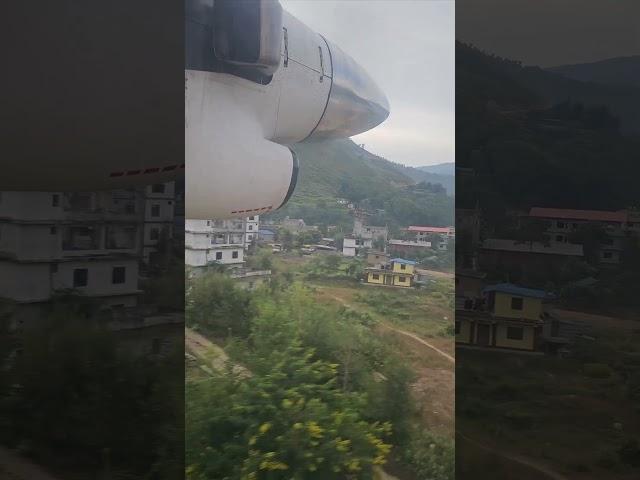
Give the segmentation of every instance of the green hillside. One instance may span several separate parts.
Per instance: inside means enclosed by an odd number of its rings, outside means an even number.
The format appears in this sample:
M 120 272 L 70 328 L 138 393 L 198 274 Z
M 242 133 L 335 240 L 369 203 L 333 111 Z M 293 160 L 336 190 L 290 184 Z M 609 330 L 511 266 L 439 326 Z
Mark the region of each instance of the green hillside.
M 421 182 L 425 179 L 439 176 L 391 162 L 367 152 L 349 139 L 331 141 L 302 143 L 294 147 L 300 163 L 300 169 L 297 187 L 288 204 L 268 217 L 278 219 L 288 216 L 295 218 L 303 218 L 308 224 L 341 225 L 345 231 L 350 230 L 353 220 L 347 206 L 338 204 L 337 199 L 345 199 L 369 211 L 381 210 L 372 221 L 378 224 L 388 224 L 393 227 L 417 224 L 450 225 L 453 221 L 454 201 L 441 184 Z M 412 178 L 414 171 L 425 175 Z

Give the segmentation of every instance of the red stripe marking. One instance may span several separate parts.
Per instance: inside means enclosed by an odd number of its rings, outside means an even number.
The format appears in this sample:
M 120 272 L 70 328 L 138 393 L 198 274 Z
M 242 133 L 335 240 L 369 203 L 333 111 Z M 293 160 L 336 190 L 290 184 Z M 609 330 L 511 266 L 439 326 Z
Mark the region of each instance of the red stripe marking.
M 156 173 L 160 171 L 161 170 L 157 167 L 153 167 L 155 168 L 148 168 L 144 170 L 144 173 L 147 174 L 152 173 Z
M 176 165 L 170 165 L 172 166 L 167 166 L 162 169 L 164 171 L 171 171 L 176 169 L 179 167 Z
M 126 172 L 127 176 L 130 176 L 140 174 L 141 170 L 131 170 Z

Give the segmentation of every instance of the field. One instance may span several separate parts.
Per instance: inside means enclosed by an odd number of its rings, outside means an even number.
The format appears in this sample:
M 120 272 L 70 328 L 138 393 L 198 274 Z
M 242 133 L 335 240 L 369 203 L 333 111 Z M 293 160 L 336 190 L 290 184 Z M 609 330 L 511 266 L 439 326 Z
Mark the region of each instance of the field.
M 592 324 L 592 339 L 579 341 L 569 359 L 459 348 L 457 373 L 458 391 L 457 453 L 468 460 L 458 474 L 463 478 L 483 478 L 502 479 L 512 478 L 516 469 L 530 472 L 518 474 L 518 478 L 625 479 L 637 478 L 637 471 L 631 466 L 640 462 L 637 438 L 640 427 L 638 398 L 631 381 L 640 369 L 638 323 L 570 312 L 557 311 L 566 318 L 581 318 Z M 477 471 L 486 471 L 487 477 L 477 477 Z
M 309 280 L 304 278 L 304 266 L 313 260 L 309 257 L 283 256 L 278 259 L 276 267 L 282 271 L 289 271 L 311 288 L 318 301 L 331 304 L 337 304 L 370 316 L 375 322 L 375 331 L 388 342 L 394 345 L 397 353 L 411 366 L 415 376 L 412 386 L 415 403 L 420 409 L 421 420 L 427 428 L 446 435 L 453 435 L 455 403 L 455 351 L 453 325 L 453 280 L 445 276 L 437 276 L 429 288 L 421 290 L 370 286 L 341 278 Z

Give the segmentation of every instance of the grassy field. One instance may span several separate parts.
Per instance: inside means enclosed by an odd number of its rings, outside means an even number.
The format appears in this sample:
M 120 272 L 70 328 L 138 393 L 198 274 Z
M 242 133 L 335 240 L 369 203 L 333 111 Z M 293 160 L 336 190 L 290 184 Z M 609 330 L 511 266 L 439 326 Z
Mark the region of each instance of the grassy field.
M 442 276 L 435 277 L 428 287 L 420 289 L 389 288 L 365 285 L 345 275 L 325 276 L 310 279 L 307 273 L 309 265 L 316 261 L 312 256 L 281 255 L 275 258 L 275 269 L 282 273 L 287 272 L 295 281 L 299 281 L 311 289 L 316 299 L 320 302 L 342 306 L 370 316 L 374 323 L 376 332 L 410 365 L 415 375 L 412 390 L 420 421 L 429 429 L 452 437 L 454 432 L 455 392 L 455 363 L 451 358 L 455 352 L 453 321 L 453 279 Z M 344 259 L 335 271 L 344 272 L 350 261 Z M 422 340 L 432 347 L 426 346 Z M 406 335 L 413 334 L 416 338 Z
M 640 430 L 640 405 L 630 389 L 629 379 L 640 370 L 640 337 L 629 324 L 617 322 L 597 323 L 592 324 L 594 340 L 585 340 L 577 345 L 571 358 L 563 359 L 547 356 L 537 356 L 481 350 L 459 349 L 457 355 L 458 432 L 504 453 L 515 452 L 567 478 L 576 479 L 625 479 L 638 478 L 638 469 L 631 466 L 635 462 L 640 462 L 640 452 L 636 444 Z M 485 478 L 512 478 L 507 462 L 494 462 L 497 470 Z M 463 441 L 457 443 L 458 453 L 472 458 L 478 447 Z M 474 478 L 478 468 L 472 468 L 467 478 Z M 611 328 L 614 324 L 628 327 Z

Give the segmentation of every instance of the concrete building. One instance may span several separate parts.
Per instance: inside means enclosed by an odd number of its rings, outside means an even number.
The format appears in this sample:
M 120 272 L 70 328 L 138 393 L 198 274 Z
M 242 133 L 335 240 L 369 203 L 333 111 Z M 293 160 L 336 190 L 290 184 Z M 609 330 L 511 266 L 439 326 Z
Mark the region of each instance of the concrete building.
M 144 215 L 143 238 L 142 258 L 145 263 L 149 263 L 154 261 L 153 256 L 166 247 L 167 242 L 174 236 L 175 220 L 175 182 L 162 183 L 146 186 L 144 189 Z
M 114 307 L 131 307 L 136 305 L 138 296 L 138 270 L 142 244 L 144 196 L 136 189 L 104 192 L 2 192 L 0 202 L 0 297 L 24 304 L 46 302 L 59 292 L 71 291 L 98 299 L 102 305 Z
M 417 226 L 409 226 L 405 231 L 414 236 L 413 239 L 418 243 L 429 243 L 433 245 L 433 247 L 439 250 L 447 250 L 449 245 L 455 238 L 455 227 L 451 226 L 447 227 Z
M 245 218 L 245 237 L 244 242 L 245 246 L 245 250 L 249 248 L 253 243 L 258 241 L 259 229 L 259 215 L 256 215 Z
M 388 242 L 387 248 L 390 253 L 396 255 L 403 255 L 411 257 L 413 254 L 431 249 L 432 245 L 431 242 L 425 241 L 420 242 L 408 240 L 391 239 Z
M 200 220 L 186 219 L 185 224 L 185 264 L 197 268 L 206 267 L 215 263 L 230 266 L 242 266 L 244 262 L 244 254 L 246 234 L 247 229 L 243 220 L 236 219 L 228 220 Z
M 354 223 L 353 235 L 360 238 L 364 240 L 369 240 L 374 241 L 380 239 L 386 244 L 388 237 L 388 226 L 378 226 L 366 225 L 361 217 L 356 216 Z
M 362 249 L 368 249 L 372 248 L 372 240 L 359 238 L 354 235 L 346 235 L 343 240 L 343 256 L 350 257 L 355 257 L 360 253 Z
M 547 208 L 533 207 L 529 213 L 529 217 L 543 220 L 546 224 L 546 232 L 550 242 L 557 244 L 566 244 L 572 242 L 572 238 L 578 231 L 586 226 L 595 227 L 601 229 L 604 235 L 597 249 L 598 262 L 602 264 L 620 264 L 624 240 L 628 233 L 632 233 L 634 229 L 634 222 L 629 222 L 629 214 L 626 210 L 615 211 L 574 210 L 570 209 Z

